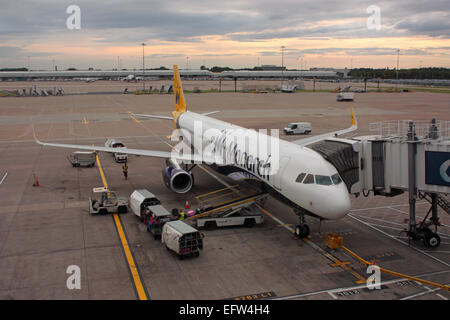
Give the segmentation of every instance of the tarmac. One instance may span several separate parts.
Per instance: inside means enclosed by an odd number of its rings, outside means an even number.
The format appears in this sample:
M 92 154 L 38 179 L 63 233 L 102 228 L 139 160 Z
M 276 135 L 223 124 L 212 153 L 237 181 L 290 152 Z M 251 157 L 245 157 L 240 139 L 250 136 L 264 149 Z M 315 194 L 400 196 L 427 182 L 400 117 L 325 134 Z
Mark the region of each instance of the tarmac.
M 173 123 L 163 120 L 143 120 L 130 117 L 130 112 L 163 115 L 169 115 L 173 108 L 173 96 L 166 94 L 140 95 L 95 94 L 40 97 L 0 98 L 0 299 L 195 299 L 325 299 L 336 300 L 359 299 L 416 299 L 449 300 L 450 292 L 383 273 L 381 290 L 366 289 L 367 268 L 343 250 L 328 249 L 325 245 L 326 233 L 339 233 L 343 235 L 345 246 L 365 259 L 391 270 L 442 284 L 450 284 L 450 218 L 445 212 L 439 211 L 442 226 L 438 229 L 442 242 L 437 249 L 425 248 L 421 242 L 408 242 L 402 230 L 407 229 L 408 207 L 407 194 L 392 198 L 377 196 L 352 198 L 352 210 L 343 220 L 319 222 L 307 217 L 312 234 L 304 241 L 295 238 L 291 230 L 297 223 L 297 218 L 291 209 L 270 197 L 264 207 L 265 223 L 251 228 L 238 227 L 201 231 L 205 234 L 204 248 L 198 258 L 180 260 L 151 235 L 132 212 L 119 215 L 89 215 L 88 201 L 92 188 L 104 185 L 97 165 L 92 168 L 73 168 L 66 158 L 72 150 L 39 146 L 33 139 L 33 126 L 39 140 L 102 146 L 108 137 L 120 138 L 128 147 L 168 151 Z M 358 135 L 370 134 L 369 124 L 376 121 L 408 119 L 415 120 L 448 120 L 448 95 L 439 93 L 406 92 L 402 93 L 355 93 L 355 102 L 336 102 L 334 93 L 259 94 L 226 92 L 218 93 L 186 94 L 188 108 L 194 112 L 221 111 L 212 117 L 250 128 L 281 129 L 291 121 L 311 121 L 314 135 L 350 126 L 350 106 L 354 107 L 359 123 Z M 99 153 L 99 159 L 107 184 L 121 196 L 129 197 L 133 190 L 144 188 L 155 194 L 169 211 L 173 208 L 183 208 L 187 199 L 195 209 L 195 196 L 219 189 L 234 182 L 204 166 L 194 168 L 195 187 L 183 196 L 166 189 L 161 176 L 165 160 L 138 156 L 130 156 L 128 181 L 123 178 L 121 167 L 110 154 Z M 79 266 L 81 274 L 81 289 L 68 289 L 68 266 Z M 424 216 L 429 208 L 428 202 L 420 200 L 417 206 L 417 216 Z M 120 236 L 118 225 L 124 230 L 125 242 Z M 301 137 L 287 137 L 280 133 L 280 138 L 290 140 Z M 34 174 L 40 183 L 34 188 Z M 127 247 L 132 256 L 131 263 L 126 253 Z M 97 82 L 89 84 L 95 92 Z

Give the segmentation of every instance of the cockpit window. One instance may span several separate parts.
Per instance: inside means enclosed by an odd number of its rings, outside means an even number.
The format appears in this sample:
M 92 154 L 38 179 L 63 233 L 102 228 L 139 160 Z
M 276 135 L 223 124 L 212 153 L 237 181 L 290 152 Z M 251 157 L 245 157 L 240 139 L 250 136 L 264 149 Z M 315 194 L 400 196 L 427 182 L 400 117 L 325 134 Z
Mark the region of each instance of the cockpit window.
M 303 180 L 306 174 L 304 173 L 300 173 L 302 174 L 299 174 L 296 180 L 297 183 L 301 183 Z
M 338 173 L 337 173 L 333 175 L 332 174 L 331 178 L 334 184 L 337 185 L 341 183 L 342 181 L 342 180 Z
M 328 176 L 319 175 L 315 175 L 316 183 L 320 185 L 332 185 L 332 182 L 330 177 Z
M 305 184 L 314 184 L 314 176 L 312 174 L 308 174 L 303 182 Z

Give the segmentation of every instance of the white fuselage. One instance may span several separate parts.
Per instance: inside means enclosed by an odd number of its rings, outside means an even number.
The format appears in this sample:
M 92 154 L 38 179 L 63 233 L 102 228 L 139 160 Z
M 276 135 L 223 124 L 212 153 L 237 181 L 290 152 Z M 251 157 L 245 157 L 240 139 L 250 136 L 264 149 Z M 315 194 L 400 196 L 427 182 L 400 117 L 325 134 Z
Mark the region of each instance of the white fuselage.
M 302 208 L 323 219 L 338 219 L 343 217 L 350 211 L 350 198 L 347 188 L 340 178 L 336 182 L 330 178 L 337 175 L 337 169 L 319 154 L 311 149 L 253 130 L 244 128 L 219 120 L 192 112 L 184 112 L 177 118 L 177 126 L 180 130 L 180 134 L 188 144 L 194 146 L 200 154 L 219 157 L 225 162 L 217 161 L 218 165 L 230 165 L 241 169 L 262 181 L 286 198 Z M 302 183 L 298 178 L 301 173 L 305 173 L 304 177 L 312 174 L 315 178 L 312 183 Z M 242 137 L 242 132 L 252 137 L 256 140 L 236 139 L 238 137 Z M 197 141 L 201 141 L 199 150 Z

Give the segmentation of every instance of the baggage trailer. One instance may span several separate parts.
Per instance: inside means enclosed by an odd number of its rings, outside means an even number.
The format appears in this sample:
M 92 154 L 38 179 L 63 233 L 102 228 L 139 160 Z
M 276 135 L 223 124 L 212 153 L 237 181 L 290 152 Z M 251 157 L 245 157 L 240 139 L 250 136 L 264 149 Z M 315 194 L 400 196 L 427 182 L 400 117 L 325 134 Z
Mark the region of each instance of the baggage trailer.
M 95 165 L 96 159 L 96 152 L 82 151 L 76 151 L 72 153 L 68 156 L 68 157 L 69 162 L 71 163 L 73 167 L 78 167 L 83 166 L 92 167 Z
M 164 224 L 162 234 L 161 240 L 165 245 L 167 249 L 173 251 L 178 255 L 180 259 L 184 259 L 185 257 L 190 256 L 198 257 L 202 248 L 203 250 L 203 239 L 204 235 L 202 234 L 196 229 L 180 220 L 174 220 L 176 221 L 171 221 Z
M 161 204 L 160 200 L 152 193 L 145 189 L 140 189 L 134 191 L 130 196 L 130 207 L 134 214 L 138 216 L 147 226 L 147 230 L 153 234 L 154 239 L 157 239 L 161 237 L 162 229 L 163 225 L 171 220 L 171 215 Z

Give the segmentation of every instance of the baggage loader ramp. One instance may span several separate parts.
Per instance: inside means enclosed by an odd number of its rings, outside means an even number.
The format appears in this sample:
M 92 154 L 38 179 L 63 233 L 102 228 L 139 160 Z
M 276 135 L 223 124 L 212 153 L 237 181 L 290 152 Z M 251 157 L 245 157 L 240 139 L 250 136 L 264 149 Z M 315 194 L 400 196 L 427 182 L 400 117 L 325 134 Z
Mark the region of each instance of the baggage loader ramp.
M 248 208 L 256 203 L 262 203 L 267 198 L 268 194 L 259 190 L 245 189 L 238 185 L 228 187 L 216 190 L 196 197 L 199 207 L 195 215 L 186 218 L 185 220 L 196 220 L 210 216 L 224 217 L 228 217 L 246 208 Z

